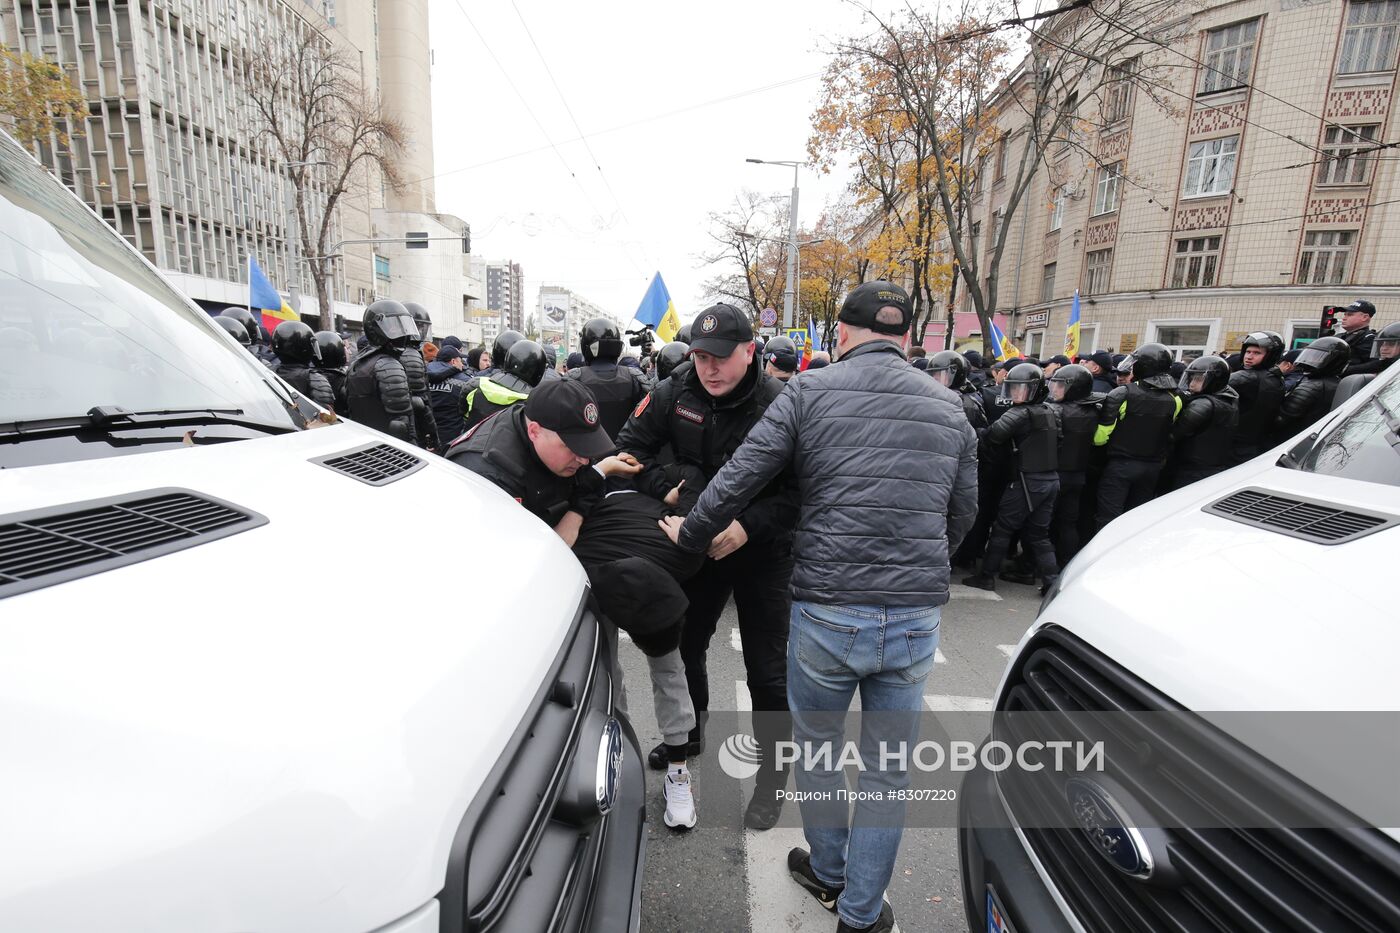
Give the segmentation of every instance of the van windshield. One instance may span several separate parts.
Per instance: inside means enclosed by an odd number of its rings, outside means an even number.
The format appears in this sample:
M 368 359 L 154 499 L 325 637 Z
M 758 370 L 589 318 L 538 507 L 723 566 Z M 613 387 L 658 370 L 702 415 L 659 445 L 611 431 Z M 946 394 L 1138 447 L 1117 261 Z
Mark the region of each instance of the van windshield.
M 1314 444 L 1298 466 L 1301 470 L 1370 482 L 1400 486 L 1400 374 L 1397 374 L 1366 402 L 1341 421 Z
M 114 232 L 10 140 L 0 135 L 0 423 L 82 417 L 96 406 L 118 406 L 133 411 L 200 409 L 241 410 L 248 419 L 299 428 L 303 423 L 286 405 L 262 364 L 211 325 L 206 314 L 174 290 Z

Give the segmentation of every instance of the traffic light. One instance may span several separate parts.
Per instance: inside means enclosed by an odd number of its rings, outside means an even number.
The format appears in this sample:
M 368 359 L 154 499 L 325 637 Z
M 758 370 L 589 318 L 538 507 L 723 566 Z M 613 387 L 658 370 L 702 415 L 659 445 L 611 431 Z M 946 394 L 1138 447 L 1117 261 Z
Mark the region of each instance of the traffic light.
M 1334 331 L 1337 325 L 1339 315 L 1343 313 L 1344 309 L 1336 306 L 1327 306 L 1323 308 L 1320 324 L 1321 336 L 1328 336 Z

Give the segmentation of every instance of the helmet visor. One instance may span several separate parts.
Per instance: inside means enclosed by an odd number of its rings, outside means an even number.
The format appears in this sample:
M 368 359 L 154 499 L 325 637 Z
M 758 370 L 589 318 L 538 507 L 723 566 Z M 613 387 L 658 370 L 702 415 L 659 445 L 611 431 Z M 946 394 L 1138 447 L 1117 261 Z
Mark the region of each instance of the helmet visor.
M 389 314 L 382 317 L 379 323 L 379 327 L 387 339 L 394 341 L 418 336 L 418 329 L 416 323 L 410 315 L 406 314 Z
M 1205 391 L 1208 378 L 1208 373 L 1188 370 L 1182 374 L 1178 384 L 1179 391 L 1191 394 L 1200 394 Z
M 1023 404 L 1031 401 L 1033 390 L 1032 384 L 1024 382 L 1017 382 L 1013 383 L 1008 381 L 1003 386 L 1004 395 L 1014 404 Z
M 1329 358 L 1330 354 L 1325 350 L 1316 349 L 1311 347 L 1307 347 L 1301 351 L 1296 361 L 1297 366 L 1307 366 L 1312 368 L 1316 368 L 1324 364 Z
M 1128 374 L 1132 372 L 1136 358 L 1130 355 L 1119 362 L 1116 367 L 1117 374 Z
M 1400 337 L 1390 338 L 1382 338 L 1378 337 L 1374 341 L 1372 359 L 1393 359 L 1400 355 Z
M 937 381 L 945 386 L 951 387 L 953 378 L 953 374 L 950 368 L 935 370 L 929 370 L 929 374 Z
M 1057 380 L 1051 380 L 1048 384 L 1048 396 L 1050 400 L 1058 402 L 1063 401 L 1066 395 L 1068 387 L 1067 383 Z

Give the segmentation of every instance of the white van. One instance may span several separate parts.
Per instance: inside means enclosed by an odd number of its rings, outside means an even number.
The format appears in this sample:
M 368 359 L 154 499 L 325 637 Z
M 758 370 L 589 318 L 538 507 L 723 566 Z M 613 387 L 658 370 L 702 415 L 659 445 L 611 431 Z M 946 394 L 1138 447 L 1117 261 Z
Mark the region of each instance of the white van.
M 643 774 L 634 733 L 615 706 L 614 644 L 592 614 L 584 572 L 558 537 L 495 487 L 447 462 L 349 422 L 328 423 L 171 286 L 121 238 L 8 138 L 0 139 L 0 931 L 345 931 L 637 930 L 644 826 Z
M 1359 773 L 1327 762 L 1304 777 L 1302 740 L 1267 745 L 1226 730 L 1209 711 L 1242 711 L 1224 721 L 1240 723 L 1269 711 L 1400 711 L 1400 609 L 1393 577 L 1400 564 L 1400 368 L 1395 365 L 1298 438 L 1252 461 L 1134 509 L 1107 526 L 1068 566 L 1010 661 L 995 700 L 998 713 L 1084 710 L 1093 713 L 1191 711 L 1171 721 L 1190 725 L 1202 759 L 1179 754 L 1188 743 L 1154 735 L 1107 769 L 1129 774 L 1138 786 L 1165 786 L 1203 808 L 1249 806 L 1278 828 L 1230 825 L 1137 832 L 1134 811 L 1164 821 L 1171 805 L 1152 798 L 1118 802 L 1100 793 L 1062 829 L 1030 824 L 1031 795 L 1069 809 L 1083 803 L 1084 783 L 1045 775 L 1034 782 L 979 771 L 965 783 L 960 801 L 960 852 L 968 922 L 975 931 L 1127 933 L 1131 931 L 1400 931 L 1400 829 L 1363 826 L 1297 829 L 1284 812 L 1343 824 L 1358 790 L 1384 796 L 1400 794 L 1397 772 Z M 1393 749 L 1400 733 L 1375 737 Z

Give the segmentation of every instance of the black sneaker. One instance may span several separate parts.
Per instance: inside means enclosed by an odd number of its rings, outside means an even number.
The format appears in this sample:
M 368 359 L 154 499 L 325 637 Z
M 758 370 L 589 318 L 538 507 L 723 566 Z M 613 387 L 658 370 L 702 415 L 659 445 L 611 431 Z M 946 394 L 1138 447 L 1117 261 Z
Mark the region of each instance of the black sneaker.
M 990 591 L 996 591 L 996 581 L 990 574 L 982 573 L 977 573 L 972 576 L 966 577 L 961 581 L 963 585 Z
M 1032 573 L 1025 573 L 1014 570 L 1003 571 L 999 574 L 999 578 L 1008 582 L 1024 585 L 1035 585 L 1036 581 L 1036 576 Z
M 758 831 L 767 831 L 775 826 L 781 814 L 783 801 L 778 792 L 772 789 L 756 787 L 746 809 L 744 823 L 746 827 Z
M 882 906 L 881 912 L 874 924 L 864 927 L 855 927 L 848 924 L 843 920 L 838 921 L 837 933 L 890 933 L 894 928 L 894 920 L 892 908 L 889 902 L 885 901 Z
M 648 754 L 647 758 L 649 767 L 653 770 L 665 771 L 669 762 L 666 743 L 659 743 Z M 686 750 L 687 760 L 698 756 L 703 753 L 705 745 L 704 736 L 700 735 L 697 739 L 692 732 L 692 739 L 688 744 Z
M 811 894 L 824 908 L 834 911 L 839 897 L 845 886 L 831 886 L 820 880 L 812 871 L 809 852 L 801 847 L 791 849 L 788 856 L 788 865 L 790 873 L 794 880 Z

